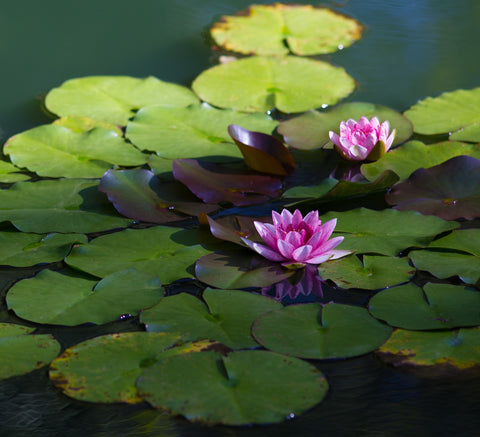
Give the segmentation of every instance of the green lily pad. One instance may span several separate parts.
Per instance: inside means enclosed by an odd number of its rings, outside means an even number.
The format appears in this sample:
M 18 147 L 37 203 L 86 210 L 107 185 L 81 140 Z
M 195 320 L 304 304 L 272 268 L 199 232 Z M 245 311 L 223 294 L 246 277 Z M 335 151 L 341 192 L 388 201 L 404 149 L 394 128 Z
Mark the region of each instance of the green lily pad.
M 184 158 L 193 158 L 223 156 L 242 158 L 242 154 L 228 133 L 228 125 L 237 124 L 247 129 L 270 134 L 276 127 L 278 123 L 264 114 L 259 113 L 253 114 L 240 113 L 230 110 L 220 110 L 204 104 L 180 108 L 160 106 L 152 106 L 141 109 L 127 126 L 126 137 L 139 148 L 157 152 L 158 156 L 171 159 Z
M 87 117 L 81 116 L 66 116 L 53 121 L 52 124 L 61 126 L 65 127 L 74 132 L 79 133 L 83 132 L 87 132 L 97 127 L 101 127 L 115 132 L 118 136 L 123 136 L 123 132 L 121 128 L 114 124 L 106 122 L 101 121 Z
M 79 178 L 99 178 L 110 168 L 114 165 L 133 166 L 141 165 L 147 162 L 148 156 L 126 142 L 116 132 L 100 127 L 95 128 L 87 132 L 76 133 L 65 127 L 51 124 L 37 127 L 11 137 L 4 146 L 4 153 L 9 155 L 14 164 L 35 172 L 41 176 Z
M 0 323 L 0 380 L 14 376 L 25 374 L 49 364 L 59 353 L 61 348 L 60 344 L 50 335 L 29 335 L 34 329 L 18 325 L 6 323 Z
M 54 233 L 43 235 L 30 233 L 12 232 L 0 232 L 0 265 L 6 265 L 16 267 L 24 267 L 44 263 L 50 263 L 63 260 L 68 254 L 73 244 L 78 243 L 87 243 L 87 236 L 80 234 L 60 234 Z
M 359 22 L 349 17 L 326 8 L 318 8 L 308 5 L 288 5 L 276 3 L 271 5 L 252 5 L 246 11 L 242 11 L 233 16 L 225 16 L 211 28 L 210 33 L 216 44 L 224 49 L 245 54 L 274 55 L 286 55 L 290 51 L 297 55 L 310 55 L 331 53 L 349 46 L 360 38 L 363 28 Z
M 0 161 L 0 182 L 5 183 L 12 183 L 16 182 L 23 181 L 30 179 L 30 176 L 20 173 L 20 169 L 12 164 L 4 161 Z
M 45 105 L 48 110 L 59 116 L 83 116 L 118 125 L 125 126 L 130 118 L 134 115 L 134 111 L 146 106 L 159 104 L 184 107 L 197 102 L 197 99 L 191 91 L 185 87 L 175 84 L 162 81 L 154 77 L 142 79 L 124 76 L 91 76 L 81 78 L 71 79 L 63 83 L 60 87 L 52 89 L 45 98 Z
M 249 112 L 265 112 L 276 108 L 283 112 L 301 112 L 324 105 L 332 105 L 353 91 L 355 84 L 354 80 L 347 74 L 343 68 L 333 66 L 323 61 L 294 57 L 277 58 L 253 56 L 241 59 L 225 64 L 215 66 L 201 73 L 194 81 L 192 85 L 193 89 L 200 98 L 215 106 Z
M 464 229 L 453 231 L 447 235 L 430 243 L 429 248 L 440 248 L 449 249 L 466 252 L 475 256 L 480 257 L 480 229 Z
M 289 199 L 293 199 L 297 198 L 301 199 L 312 198 L 321 198 L 333 189 L 337 185 L 339 181 L 333 178 L 326 178 L 319 184 L 312 186 L 299 186 L 293 187 L 287 190 L 283 193 L 282 197 Z
M 449 140 L 460 141 L 480 142 L 480 122 L 475 122 L 462 128 L 459 131 L 455 132 L 449 136 Z
M 384 290 L 372 297 L 369 303 L 369 310 L 373 316 L 386 322 L 392 326 L 413 330 L 425 330 L 448 329 L 460 327 L 480 325 L 480 292 L 469 290 L 465 287 L 448 284 L 440 284 L 428 283 L 421 289 L 412 283 Z
M 341 212 L 331 212 L 319 217 L 324 222 L 337 217 L 337 222 L 333 236 L 343 235 L 345 237 L 340 247 L 360 253 L 375 253 L 390 256 L 395 256 L 405 249 L 412 247 L 425 247 L 437 234 L 457 228 L 459 223 L 446 221 L 434 216 L 425 216 L 412 211 L 399 211 L 388 209 L 379 211 L 362 208 Z
M 479 121 L 480 105 L 480 87 L 469 90 L 457 90 L 450 92 L 446 92 L 436 97 L 429 97 L 418 102 L 403 114 L 413 122 L 415 132 L 428 135 L 439 134 L 457 131 Z M 464 136 L 461 140 L 468 140 Z
M 190 239 L 191 232 L 163 226 L 157 226 L 146 229 L 129 229 L 95 238 L 88 244 L 75 247 L 65 260 L 67 264 L 73 267 L 99 277 L 104 277 L 120 270 L 133 268 L 159 277 L 164 285 L 179 279 L 193 277 L 193 265 L 196 260 L 210 252 Z
M 34 232 L 38 233 L 55 232 L 71 233 L 69 232 L 87 233 L 105 231 L 111 229 L 125 227 L 132 223 L 132 220 L 120 217 L 103 193 L 98 192 L 98 181 L 90 181 L 79 179 L 61 179 L 32 182 L 18 182 L 8 189 L 0 191 L 0 221 L 9 221 L 18 229 L 24 232 Z
M 123 314 L 137 315 L 140 311 L 157 303 L 163 296 L 164 291 L 158 278 L 149 274 L 140 272 L 133 268 L 113 273 L 100 281 L 82 276 L 74 275 L 68 275 L 44 269 L 33 278 L 21 280 L 13 285 L 8 292 L 6 300 L 8 308 L 12 310 L 21 318 L 38 323 L 72 326 L 87 323 L 103 324 L 119 319 Z
M 331 144 L 329 137 L 329 131 L 334 131 L 338 133 L 341 122 L 350 119 L 358 120 L 363 116 L 370 119 L 375 116 L 382 122 L 388 120 L 392 131 L 395 128 L 396 132 L 392 146 L 399 144 L 407 140 L 413 134 L 413 127 L 410 121 L 401 114 L 394 110 L 385 106 L 381 105 L 363 102 L 353 102 L 349 103 L 340 104 L 324 112 L 314 111 L 309 111 L 297 117 L 281 122 L 278 128 L 278 132 L 284 137 L 284 141 L 290 146 L 298 149 L 307 150 L 316 149 Z
M 456 156 L 465 155 L 471 156 L 480 159 L 480 145 L 475 145 L 449 141 L 430 145 L 426 145 L 419 141 L 410 141 L 394 150 L 390 151 L 377 161 L 361 165 L 361 173 L 369 180 L 377 178 L 380 174 L 388 169 L 394 171 L 403 180 L 409 177 L 411 173 L 420 168 L 426 168 L 435 166 L 444 162 Z
M 406 366 L 410 368 L 423 369 L 427 370 L 429 374 L 449 374 L 470 369 L 476 369 L 480 367 L 480 327 L 474 328 L 465 328 L 451 331 L 429 332 L 418 331 L 396 330 L 389 339 L 377 352 L 380 357 L 386 361 L 392 363 L 396 366 Z
M 183 416 L 189 420 L 205 422 L 209 424 L 240 425 L 275 423 L 297 416 L 323 400 L 328 389 L 328 384 L 322 373 L 309 363 L 298 359 L 266 351 L 240 351 L 231 353 L 224 357 L 217 353 L 194 353 L 169 357 L 148 369 L 140 376 L 137 385 L 141 397 L 154 406 Z
M 339 286 L 343 288 L 358 288 L 362 289 L 375 290 L 393 286 L 408 281 L 414 273 L 415 269 L 410 266 L 408 262 L 408 258 L 402 258 L 382 256 L 370 256 L 364 255 L 362 262 L 357 256 L 353 255 L 337 260 L 335 260 L 324 263 L 319 266 L 319 273 L 323 280 L 330 279 Z M 347 248 L 344 245 L 338 247 Z
M 248 292 L 235 290 L 216 290 L 208 288 L 203 292 L 203 299 L 204 303 L 197 298 L 187 293 L 183 293 L 167 297 L 153 307 L 142 312 L 140 321 L 146 325 L 147 332 L 180 332 L 183 340 L 191 340 L 209 339 L 218 341 L 233 349 L 237 349 L 257 347 L 257 343 L 252 337 L 250 332 L 252 324 L 257 317 L 266 312 L 276 309 L 282 308 L 282 305 L 273 299 Z
M 266 348 L 280 353 L 308 359 L 321 359 L 344 358 L 361 355 L 375 350 L 386 341 L 393 329 L 373 318 L 366 309 L 359 307 L 332 303 L 324 305 L 317 303 L 309 304 L 291 305 L 279 310 L 272 311 L 261 316 L 256 320 L 252 328 L 252 333 L 256 340 Z

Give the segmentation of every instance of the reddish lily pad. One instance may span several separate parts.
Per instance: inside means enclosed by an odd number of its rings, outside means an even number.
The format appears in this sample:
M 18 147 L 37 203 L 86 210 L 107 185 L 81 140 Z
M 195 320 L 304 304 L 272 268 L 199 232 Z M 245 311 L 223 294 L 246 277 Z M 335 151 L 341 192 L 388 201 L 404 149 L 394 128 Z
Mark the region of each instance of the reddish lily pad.
M 426 169 L 420 169 L 416 171 L 405 181 L 394 186 L 386 196 L 387 202 L 399 210 L 415 210 L 423 214 L 432 214 L 447 220 L 453 220 L 460 218 L 473 219 L 480 216 L 480 160 L 467 156 L 457 156 L 439 165 Z
M 256 218 L 243 216 L 230 215 L 226 216 L 215 219 L 215 220 L 207 216 L 208 223 L 212 235 L 219 239 L 232 242 L 246 248 L 246 244 L 240 239 L 244 237 L 254 241 L 259 242 L 263 241 L 255 228 L 254 221 L 268 222 L 272 222 L 271 216 L 267 217 Z

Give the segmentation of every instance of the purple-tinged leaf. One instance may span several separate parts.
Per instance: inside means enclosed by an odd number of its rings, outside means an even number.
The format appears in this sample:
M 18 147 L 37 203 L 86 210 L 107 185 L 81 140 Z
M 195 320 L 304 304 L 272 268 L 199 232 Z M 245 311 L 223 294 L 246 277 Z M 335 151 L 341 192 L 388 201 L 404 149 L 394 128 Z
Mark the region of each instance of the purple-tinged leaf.
M 259 132 L 253 132 L 237 125 L 232 124 L 228 128 L 228 132 L 239 148 L 247 165 L 253 169 L 260 172 L 270 174 L 281 176 L 286 176 L 294 171 L 295 165 L 291 154 L 287 147 L 280 141 L 271 135 L 266 134 Z
M 480 216 L 480 161 L 472 157 L 462 155 L 450 159 L 439 165 L 427 169 L 421 168 L 412 173 L 408 179 L 394 186 L 386 196 L 386 201 L 399 210 L 414 210 L 427 215 L 435 215 L 446 220 L 453 220 L 460 218 L 473 219 Z
M 229 174 L 218 172 L 222 168 L 214 164 L 204 163 L 191 159 L 178 159 L 173 161 L 172 169 L 174 177 L 185 185 L 198 197 L 207 203 L 217 203 L 226 201 L 238 206 L 242 206 L 261 203 L 279 195 L 282 187 L 281 180 L 268 176 L 252 174 Z
M 254 221 L 268 222 L 271 223 L 272 221 L 271 217 L 266 217 L 256 218 L 250 217 L 233 215 L 235 216 L 227 216 L 216 219 L 215 220 L 207 216 L 208 223 L 211 233 L 217 238 L 222 240 L 229 241 L 242 246 L 243 247 L 247 247 L 245 243 L 241 240 L 241 236 L 254 241 L 261 242 L 263 241 L 259 235 L 254 225 Z

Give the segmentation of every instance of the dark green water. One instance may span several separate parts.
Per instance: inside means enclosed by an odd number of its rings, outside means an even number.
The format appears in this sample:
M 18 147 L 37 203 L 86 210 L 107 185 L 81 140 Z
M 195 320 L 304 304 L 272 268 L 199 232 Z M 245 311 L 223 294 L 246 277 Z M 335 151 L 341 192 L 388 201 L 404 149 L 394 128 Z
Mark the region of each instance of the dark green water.
M 74 2 L 56 0 L 0 2 L 0 85 L 0 128 L 2 141 L 16 133 L 50 121 L 41 109 L 41 98 L 51 88 L 70 78 L 98 74 L 144 76 L 153 75 L 165 80 L 187 85 L 202 71 L 210 66 L 213 58 L 206 37 L 207 28 L 223 14 L 230 14 L 251 4 L 243 0 L 144 0 L 136 2 L 121 0 L 86 0 Z M 326 400 L 312 411 L 290 422 L 266 427 L 242 428 L 207 428 L 159 413 L 143 406 L 98 405 L 76 402 L 62 396 L 50 384 L 43 369 L 26 376 L 0 382 L 0 436 L 139 436 L 143 435 L 168 436 L 280 436 L 295 435 L 306 436 L 334 434 L 340 436 L 472 436 L 477 434 L 480 423 L 480 378 L 458 379 L 430 379 L 399 371 L 383 364 L 371 355 L 340 362 L 321 362 L 318 367 L 326 374 L 332 388 Z M 357 91 L 347 100 L 366 101 L 383 104 L 402 111 L 419 99 L 450 90 L 480 86 L 480 2 L 476 0 L 343 0 L 324 3 L 359 19 L 366 27 L 363 38 L 351 47 L 325 58 L 344 67 L 358 82 Z M 65 346 L 98 332 L 86 327 L 83 331 L 65 329 L 60 339 Z M 7 271 L 0 271 L 2 288 L 12 280 Z

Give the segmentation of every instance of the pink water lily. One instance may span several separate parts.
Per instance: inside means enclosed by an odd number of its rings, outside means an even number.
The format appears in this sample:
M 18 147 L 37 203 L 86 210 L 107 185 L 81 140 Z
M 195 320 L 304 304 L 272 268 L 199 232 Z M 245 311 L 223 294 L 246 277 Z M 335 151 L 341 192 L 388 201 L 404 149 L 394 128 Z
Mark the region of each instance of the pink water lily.
M 336 218 L 322 224 L 318 217 L 318 211 L 311 211 L 303 218 L 301 212 L 297 209 L 293 214 L 285 209 L 280 214 L 272 210 L 273 224 L 255 221 L 254 224 L 257 231 L 266 244 L 257 243 L 246 238 L 241 238 L 247 245 L 261 255 L 270 260 L 279 262 L 288 267 L 301 267 L 307 264 L 319 264 L 330 259 L 335 259 L 346 255 L 351 252 L 333 249 L 344 240 L 342 236 L 329 239 L 336 225 Z
M 344 159 L 352 161 L 360 161 L 367 160 L 374 161 L 381 157 L 385 152 L 389 150 L 393 142 L 395 134 L 395 128 L 389 136 L 390 126 L 388 120 L 380 124 L 378 117 L 373 117 L 370 121 L 363 115 L 358 122 L 352 119 L 346 121 L 342 121 L 340 125 L 340 135 L 330 130 L 329 136 L 336 149 Z

